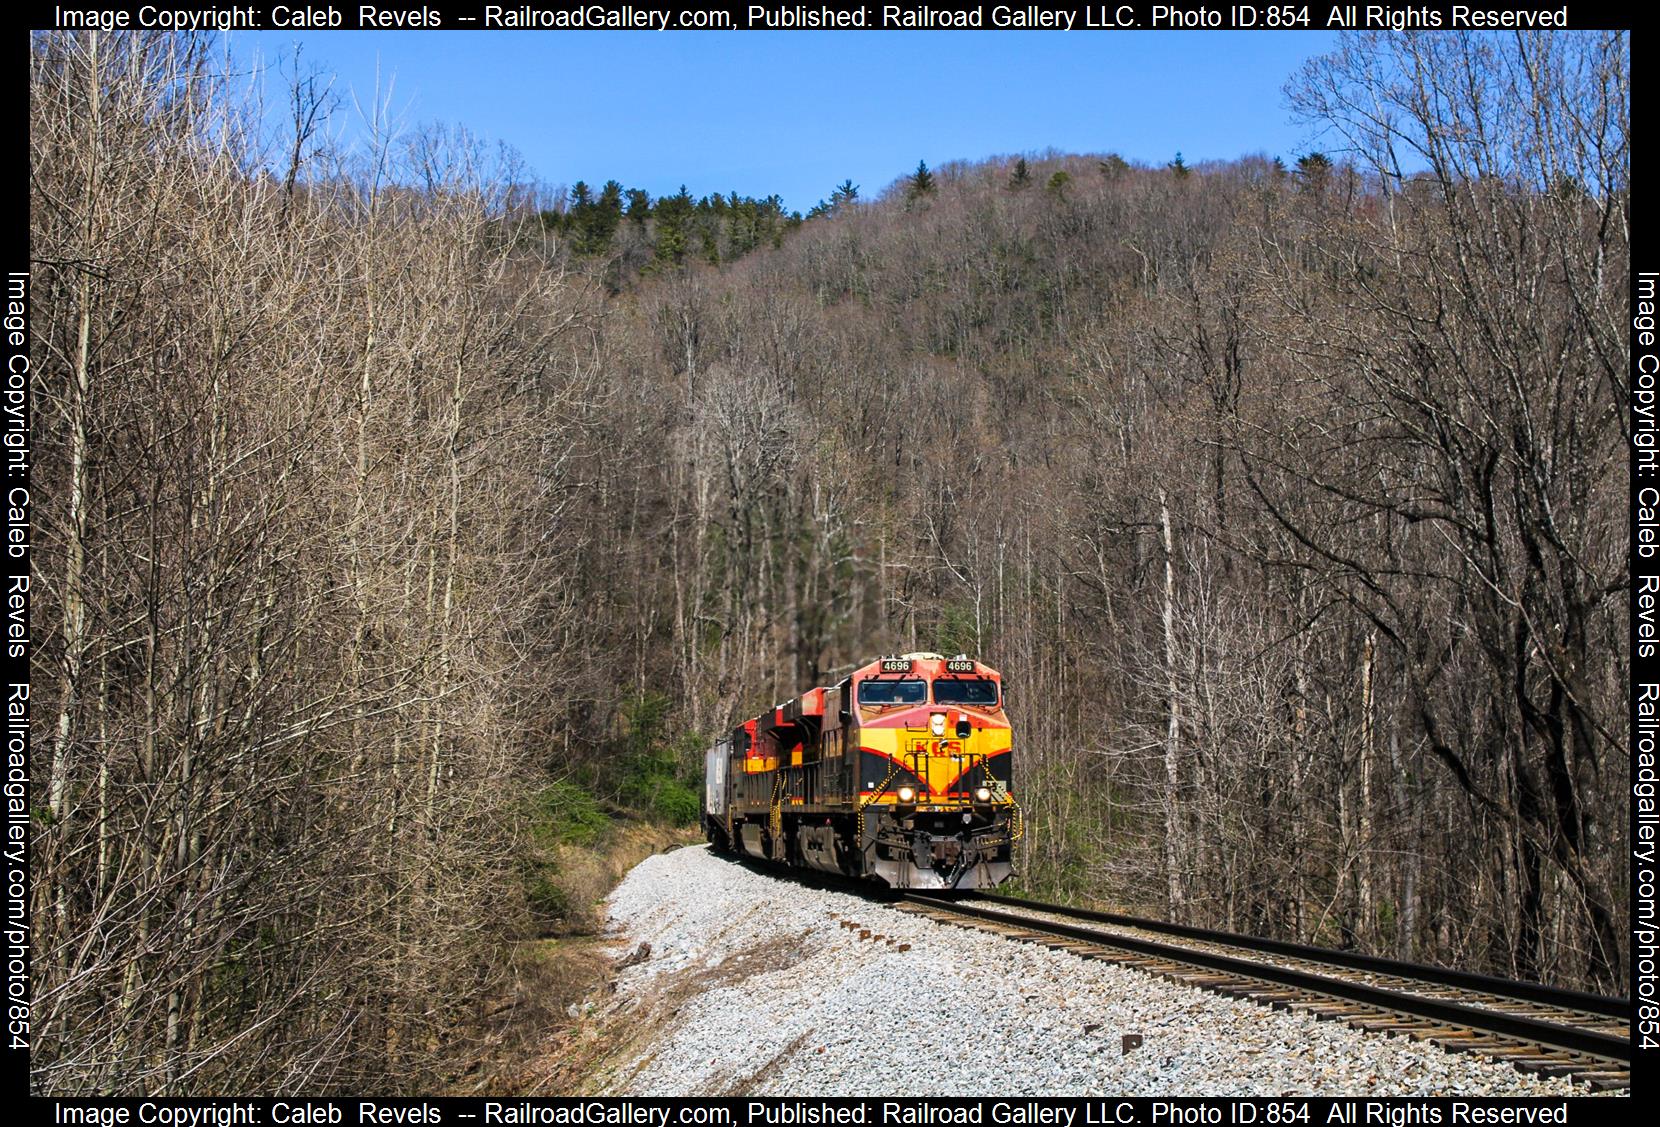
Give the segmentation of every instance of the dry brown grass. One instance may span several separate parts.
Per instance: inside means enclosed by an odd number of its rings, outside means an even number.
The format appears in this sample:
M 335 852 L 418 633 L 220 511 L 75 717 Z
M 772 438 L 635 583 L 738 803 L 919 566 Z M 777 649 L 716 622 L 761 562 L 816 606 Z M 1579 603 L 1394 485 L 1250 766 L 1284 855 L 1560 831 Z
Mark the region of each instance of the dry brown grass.
M 619 955 L 613 941 L 601 935 L 604 899 L 630 869 L 651 855 L 700 841 L 696 829 L 668 827 L 646 822 L 620 822 L 595 847 L 558 846 L 558 881 L 572 907 L 555 936 L 526 941 L 514 952 L 512 992 L 486 1008 L 486 1029 L 478 1059 L 455 1089 L 455 1094 L 563 1094 L 581 1092 L 597 1050 L 592 1022 L 584 1018 L 584 1006 L 596 1007 L 611 997 Z

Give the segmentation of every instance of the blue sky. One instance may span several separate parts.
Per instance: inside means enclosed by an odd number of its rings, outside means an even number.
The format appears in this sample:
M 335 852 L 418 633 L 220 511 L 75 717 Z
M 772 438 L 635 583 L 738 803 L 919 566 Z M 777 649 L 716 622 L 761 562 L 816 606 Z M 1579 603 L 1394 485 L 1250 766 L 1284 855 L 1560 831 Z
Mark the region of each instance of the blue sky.
M 232 35 L 232 50 L 269 61 L 300 42 L 306 60 L 338 76 L 339 87 L 368 102 L 378 74 L 392 85 L 392 107 L 405 123 L 449 122 L 516 147 L 539 178 L 552 185 L 612 179 L 662 196 L 685 182 L 694 195 L 735 190 L 748 195 L 781 194 L 790 210 L 805 210 L 850 177 L 868 198 L 917 165 L 1045 150 L 1120 153 L 1132 160 L 1163 163 L 1180 150 L 1189 163 L 1261 152 L 1289 158 L 1317 146 L 1306 129 L 1291 123 L 1280 88 L 1306 58 L 1334 47 L 1336 35 L 1320 32 L 412 32 L 243 32 Z

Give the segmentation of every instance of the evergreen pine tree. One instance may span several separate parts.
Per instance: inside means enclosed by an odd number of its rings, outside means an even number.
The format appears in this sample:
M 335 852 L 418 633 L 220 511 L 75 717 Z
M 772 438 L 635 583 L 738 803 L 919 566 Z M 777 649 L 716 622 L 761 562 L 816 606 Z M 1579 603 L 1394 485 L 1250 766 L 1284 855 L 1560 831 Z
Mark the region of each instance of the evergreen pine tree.
M 935 182 L 934 177 L 924 161 L 920 161 L 917 170 L 910 179 L 909 195 L 912 200 L 932 193 L 935 189 Z
M 1329 181 L 1332 167 L 1330 159 L 1323 153 L 1316 151 L 1299 158 L 1296 163 L 1297 177 L 1304 190 L 1317 194 L 1323 191 Z
M 1015 190 L 1023 189 L 1030 183 L 1031 177 L 1027 161 L 1022 157 L 1017 160 L 1010 181 L 1010 187 Z
M 660 199 L 654 207 L 657 223 L 654 257 L 658 264 L 678 264 L 683 262 L 690 247 L 691 228 L 696 208 L 686 188 L 683 184 L 676 195 Z
M 857 201 L 859 189 L 849 178 L 834 189 L 831 195 L 829 205 L 831 210 L 838 210 L 844 206 L 852 204 Z
M 628 204 L 626 213 L 627 217 L 636 227 L 643 228 L 651 213 L 651 202 L 649 194 L 645 191 L 640 189 L 630 189 L 626 192 Z
M 582 207 L 579 213 L 572 215 L 575 226 L 575 251 L 579 254 L 593 256 L 603 255 L 609 251 L 613 235 L 620 224 L 622 215 L 622 186 L 612 179 L 605 184 L 598 198 Z

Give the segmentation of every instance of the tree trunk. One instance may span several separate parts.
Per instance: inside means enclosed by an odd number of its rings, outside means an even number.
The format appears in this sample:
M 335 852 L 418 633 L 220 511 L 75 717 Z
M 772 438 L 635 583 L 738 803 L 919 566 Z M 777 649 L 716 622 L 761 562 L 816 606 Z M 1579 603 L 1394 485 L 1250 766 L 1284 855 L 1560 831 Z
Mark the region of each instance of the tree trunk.
M 1171 919 L 1180 921 L 1185 914 L 1184 893 L 1181 867 L 1186 854 L 1185 836 L 1180 801 L 1180 756 L 1181 708 L 1175 627 L 1174 540 L 1166 493 L 1160 488 L 1159 500 L 1164 566 L 1162 615 L 1164 650 L 1167 684 L 1167 719 L 1164 758 L 1166 784 L 1164 798 L 1166 890 Z

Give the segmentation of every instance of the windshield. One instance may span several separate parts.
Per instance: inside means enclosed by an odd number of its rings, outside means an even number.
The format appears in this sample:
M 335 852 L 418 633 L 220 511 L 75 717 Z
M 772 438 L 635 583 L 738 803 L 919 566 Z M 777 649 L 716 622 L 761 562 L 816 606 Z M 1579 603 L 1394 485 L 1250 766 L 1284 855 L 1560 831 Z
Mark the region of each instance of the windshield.
M 995 682 L 984 679 L 968 679 L 950 680 L 942 679 L 934 682 L 934 699 L 936 703 L 954 703 L 978 705 L 995 705 L 997 701 L 997 688 Z
M 865 705 L 888 704 L 922 704 L 926 698 L 926 685 L 922 680 L 911 679 L 888 681 L 866 681 L 859 684 L 858 703 Z

